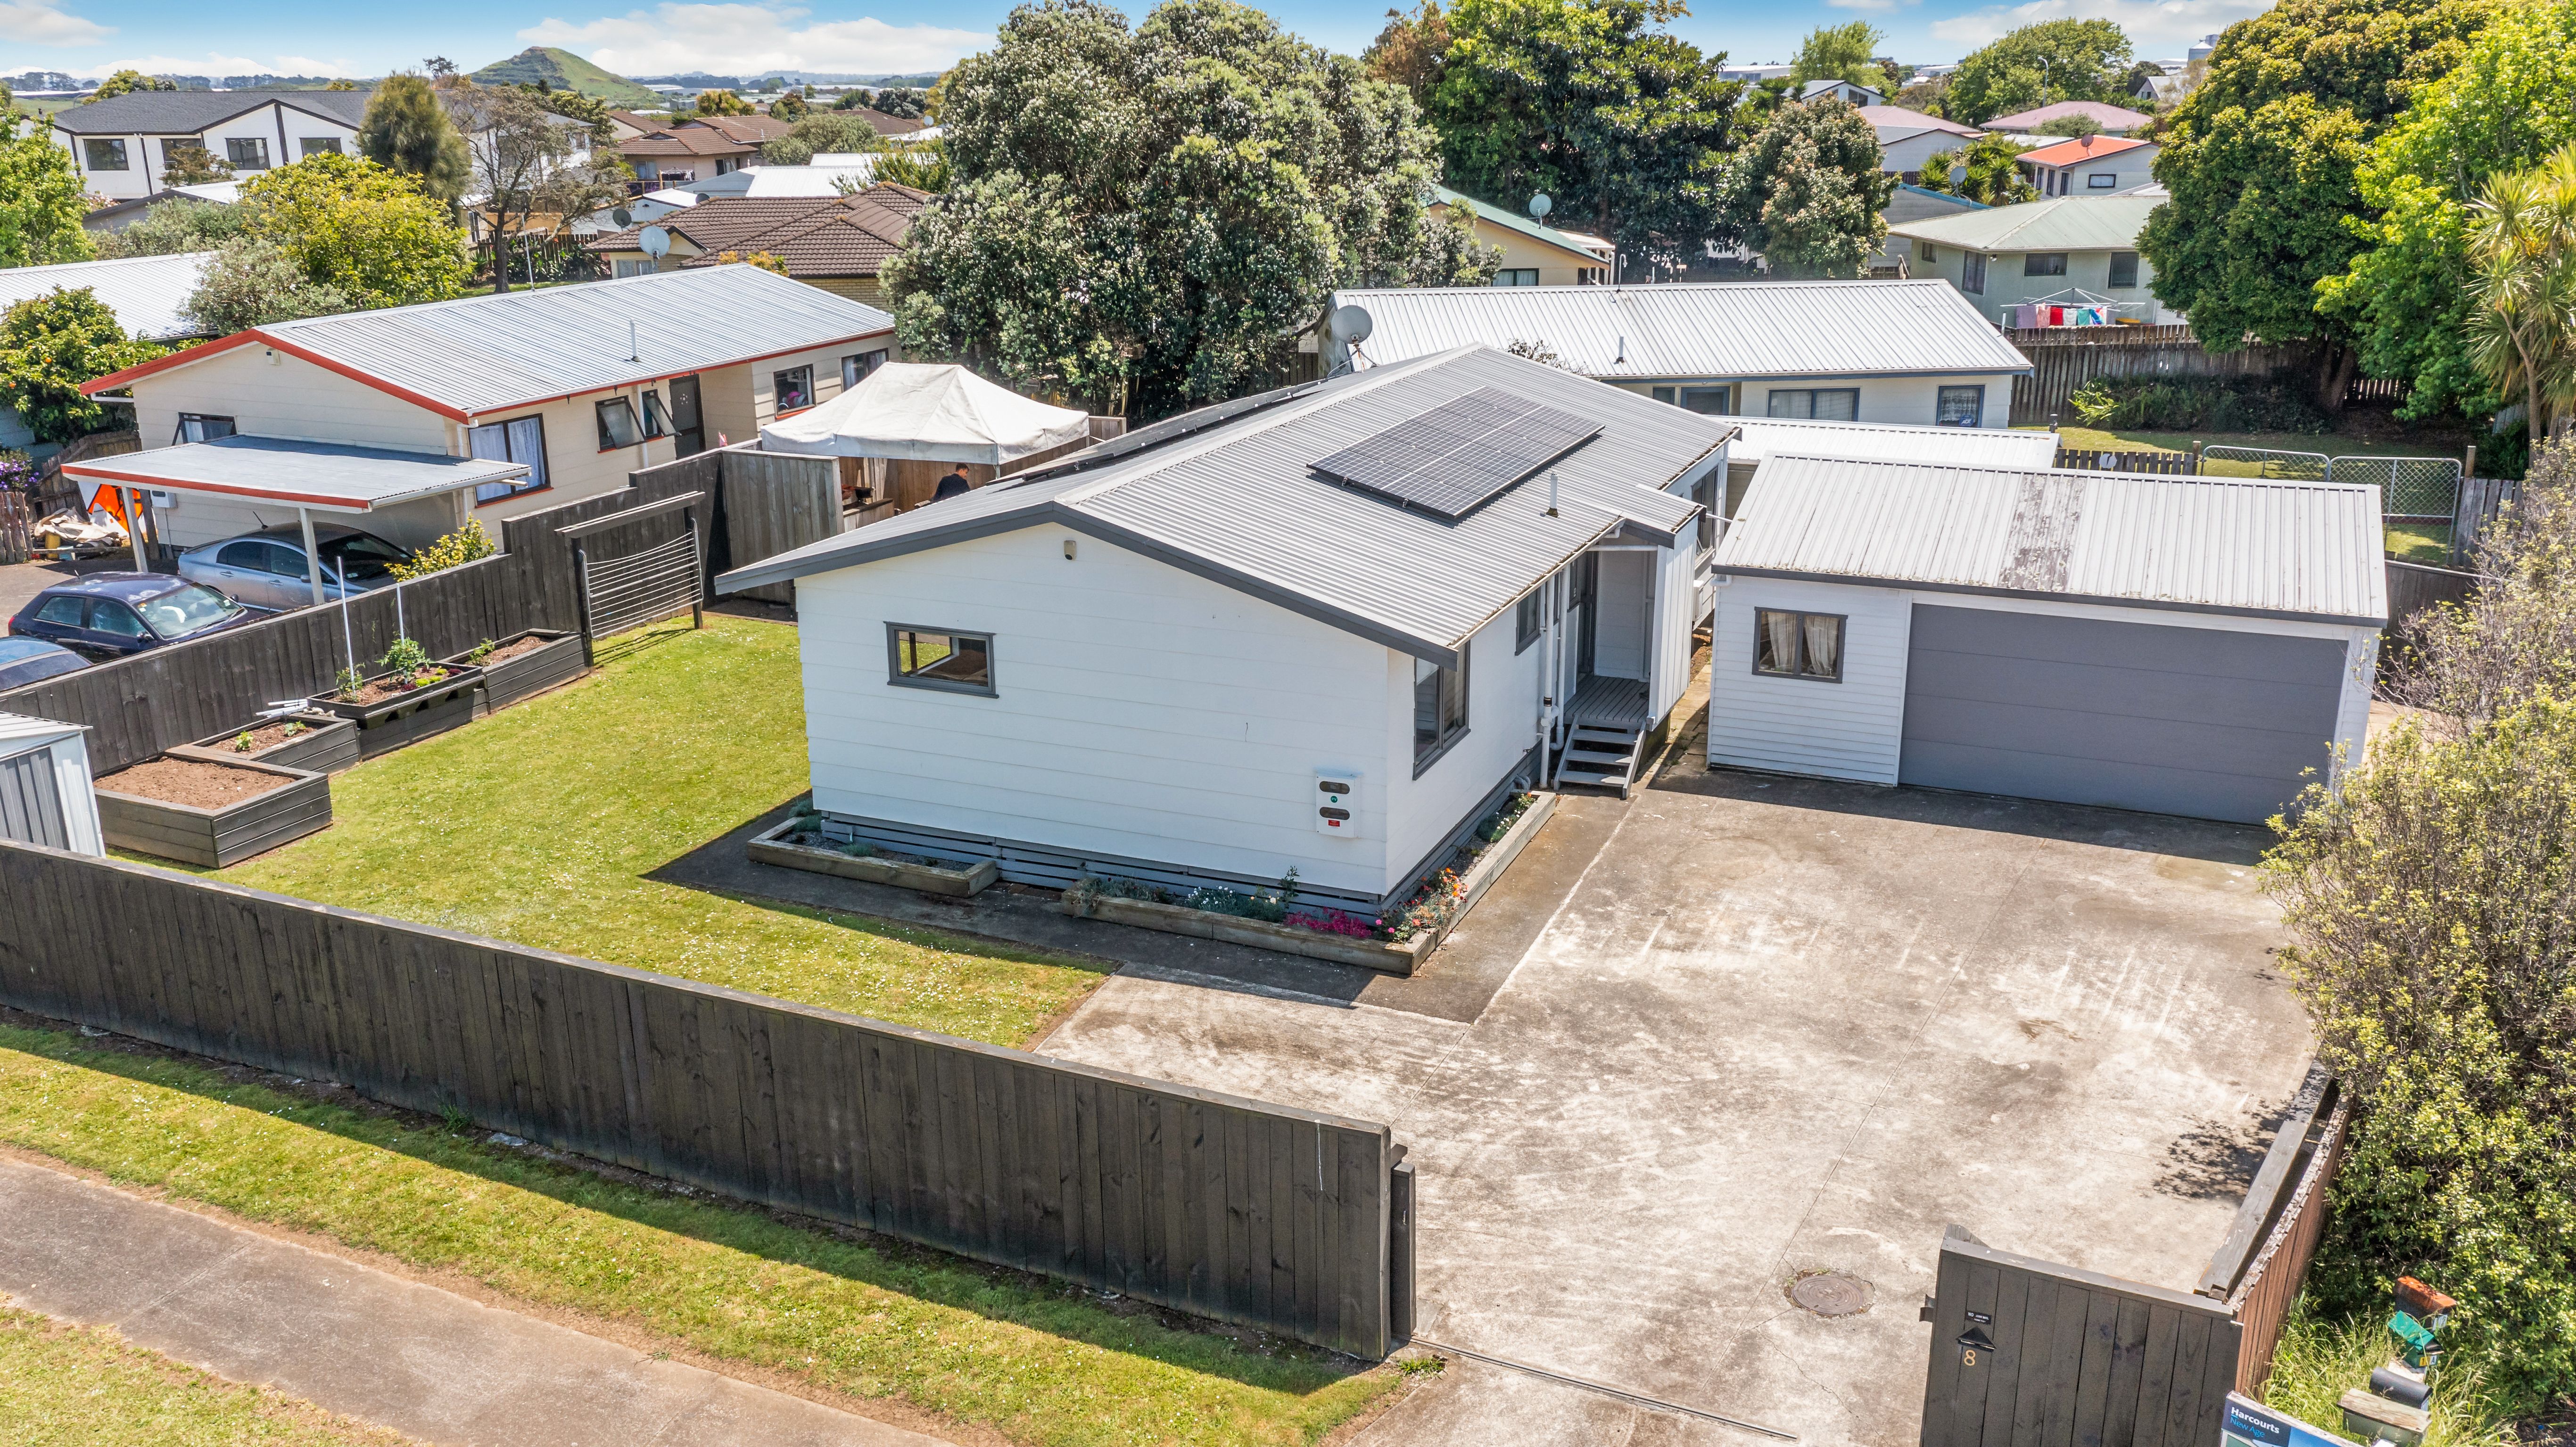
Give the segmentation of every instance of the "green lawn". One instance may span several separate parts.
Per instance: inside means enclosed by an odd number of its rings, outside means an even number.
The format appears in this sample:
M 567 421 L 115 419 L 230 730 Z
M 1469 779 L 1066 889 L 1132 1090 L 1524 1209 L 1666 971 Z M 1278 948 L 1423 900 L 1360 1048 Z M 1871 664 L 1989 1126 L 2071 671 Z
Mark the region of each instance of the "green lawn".
M 821 1389 L 900 1399 L 944 1419 L 983 1424 L 1018 1442 L 1083 1447 L 1147 1443 L 1308 1444 L 1373 1405 L 1402 1378 L 1400 1366 L 1369 1368 L 1292 1343 L 1241 1344 L 1230 1337 L 1170 1327 L 1133 1301 L 1105 1305 L 1077 1288 L 871 1237 L 788 1224 L 754 1208 L 636 1186 L 497 1146 L 419 1118 L 288 1094 L 152 1054 L 104 1049 L 65 1033 L 0 1024 L 0 1141 L 260 1221 L 322 1235 L 429 1270 L 455 1270 L 509 1296 L 623 1321 L 709 1354 L 796 1374 Z M 0 1442 L 26 1440 L 6 1431 L 8 1406 L 0 1404 Z M 0 1382 L 11 1379 L 7 1344 L 0 1341 Z M 167 1436 L 63 1440 L 197 1441 Z
M 112 1330 L 76 1326 L 0 1306 L 0 1441 L 15 1447 L 400 1447 L 409 1440 L 396 1433 L 347 1420 L 267 1389 L 232 1383 L 129 1344 Z
M 226 881 L 1005 1045 L 1019 1045 L 1102 978 L 1092 964 L 812 909 L 724 897 L 647 878 L 652 872 L 806 790 L 807 761 L 795 630 L 778 624 L 710 613 L 704 631 L 670 630 L 628 650 L 585 681 L 340 774 L 333 780 L 334 826 L 221 874 Z

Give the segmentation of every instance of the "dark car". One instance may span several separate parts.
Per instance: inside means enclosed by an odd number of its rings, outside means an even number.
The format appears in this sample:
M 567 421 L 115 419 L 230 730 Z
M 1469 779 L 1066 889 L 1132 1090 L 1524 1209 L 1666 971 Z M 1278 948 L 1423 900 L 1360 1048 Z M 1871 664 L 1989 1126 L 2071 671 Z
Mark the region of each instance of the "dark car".
M 12 689 L 78 670 L 88 665 L 83 658 L 63 647 L 34 638 L 0 637 L 0 691 Z
M 8 623 L 11 635 L 44 640 L 101 660 L 121 657 L 274 616 L 276 611 L 244 604 L 203 586 L 171 575 L 102 571 L 49 587 L 32 598 Z

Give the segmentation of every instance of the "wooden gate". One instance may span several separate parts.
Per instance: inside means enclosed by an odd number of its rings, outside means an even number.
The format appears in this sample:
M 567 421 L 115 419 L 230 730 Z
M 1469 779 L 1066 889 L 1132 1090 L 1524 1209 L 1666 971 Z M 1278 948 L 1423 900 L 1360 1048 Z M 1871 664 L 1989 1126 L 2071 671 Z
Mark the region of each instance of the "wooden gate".
M 1920 1442 L 1928 1447 L 2212 1447 L 2237 1372 L 2241 1329 L 2225 1303 L 1992 1249 L 1952 1225 L 1941 1244 L 1935 1297 L 1923 1309 L 1934 1328 Z

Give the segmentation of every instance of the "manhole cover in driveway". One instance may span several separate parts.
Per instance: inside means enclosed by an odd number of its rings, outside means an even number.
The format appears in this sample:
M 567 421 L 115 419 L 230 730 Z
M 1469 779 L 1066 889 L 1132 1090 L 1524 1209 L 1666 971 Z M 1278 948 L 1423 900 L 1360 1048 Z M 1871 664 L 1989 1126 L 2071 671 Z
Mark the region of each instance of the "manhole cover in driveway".
M 1801 1277 L 1789 1287 L 1788 1296 L 1800 1307 L 1816 1315 L 1831 1318 L 1863 1313 L 1871 1306 L 1872 1288 L 1867 1281 L 1846 1273 L 1829 1271 Z

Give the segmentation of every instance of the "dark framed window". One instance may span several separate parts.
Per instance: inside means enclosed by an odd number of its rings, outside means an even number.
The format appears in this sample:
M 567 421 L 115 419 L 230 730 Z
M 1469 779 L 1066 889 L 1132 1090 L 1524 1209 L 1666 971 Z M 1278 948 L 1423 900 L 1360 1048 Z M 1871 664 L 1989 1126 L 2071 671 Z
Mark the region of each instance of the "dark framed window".
M 855 385 L 889 360 L 889 353 L 885 348 L 847 356 L 841 358 L 842 384 L 845 389 Z
M 1419 659 L 1415 661 L 1414 704 L 1415 734 L 1415 778 L 1419 776 L 1466 734 L 1468 727 L 1468 656 L 1462 649 L 1460 666 L 1452 668 Z
M 1704 415 L 1721 416 L 1730 414 L 1730 387 L 1684 387 L 1679 392 L 1679 405 L 1685 410 Z
M 176 443 L 200 442 L 236 435 L 235 419 L 229 416 L 181 413 L 178 418 L 174 439 Z
M 2087 177 L 2087 189 L 2107 190 L 2116 187 L 2117 177 L 2115 173 L 2089 173 Z
M 1947 426 L 1978 427 L 1982 422 L 1982 410 L 1985 388 L 1981 385 L 1944 385 L 1937 390 L 1935 424 Z
M 1988 257 L 1982 253 L 1968 252 L 1963 254 L 1961 264 L 1961 289 L 1968 294 L 1982 295 L 1986 288 Z
M 773 377 L 774 413 L 781 414 L 810 407 L 814 404 L 813 385 L 813 368 L 808 365 L 776 372 Z
M 1669 405 L 1678 405 L 1676 388 L 1668 386 L 1657 386 L 1650 389 L 1652 400 Z
M 1534 287 L 1539 285 L 1537 268 L 1505 268 L 1496 270 L 1492 285 L 1499 287 Z
M 85 141 L 84 148 L 87 169 L 94 172 L 129 170 L 129 163 L 126 142 L 121 139 L 90 139 Z
M 997 697 L 993 679 L 991 635 L 887 624 L 890 684 Z
M 2067 253 L 2026 253 L 2024 259 L 2024 276 L 2029 277 L 2064 277 L 2067 273 Z
M 300 156 L 307 157 L 319 154 L 343 154 L 341 139 L 337 137 L 301 137 L 298 142 Z
M 2110 254 L 2107 286 L 2116 289 L 2132 289 L 2139 285 L 2139 254 L 2133 251 L 2116 251 Z
M 270 164 L 267 139 L 263 137 L 233 137 L 225 140 L 227 162 L 237 171 L 248 170 L 254 171 L 268 169 Z
M 657 389 L 647 389 L 642 393 L 644 434 L 648 439 L 668 436 L 671 430 L 669 419 L 661 397 Z
M 1927 264 L 1937 261 L 1938 253 L 1934 245 L 1928 242 L 1919 242 L 1917 245 L 1918 259 Z
M 1775 418 L 1849 421 L 1856 420 L 1858 388 L 1845 389 L 1773 389 L 1768 393 L 1767 414 Z
M 1544 619 L 1545 588 L 1520 598 L 1515 609 L 1515 654 L 1525 651 L 1540 635 Z
M 1757 608 L 1755 618 L 1754 674 L 1839 684 L 1842 680 L 1845 616 Z
M 621 396 L 603 400 L 595 404 L 600 452 L 605 452 L 640 445 L 644 438 L 634 406 L 629 399 Z
M 478 459 L 507 461 L 527 465 L 530 471 L 524 478 L 478 485 L 475 493 L 478 506 L 524 493 L 541 490 L 548 486 L 543 422 L 541 417 L 533 415 L 474 427 L 468 433 L 470 455 Z

